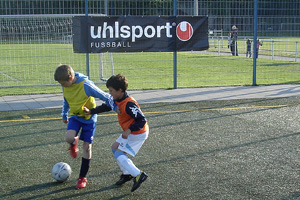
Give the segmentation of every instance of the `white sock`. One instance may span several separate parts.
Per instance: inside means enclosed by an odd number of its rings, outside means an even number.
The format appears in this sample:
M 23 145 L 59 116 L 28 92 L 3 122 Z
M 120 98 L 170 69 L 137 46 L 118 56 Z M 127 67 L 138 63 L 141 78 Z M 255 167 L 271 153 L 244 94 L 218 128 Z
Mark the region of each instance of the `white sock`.
M 118 160 L 116 160 L 118 165 L 119 165 L 120 169 L 124 175 L 129 175 L 130 173 L 122 166 Z
M 117 157 L 117 160 L 120 166 L 121 166 L 126 170 L 134 177 L 138 176 L 141 172 L 133 163 L 126 155 L 121 155 Z

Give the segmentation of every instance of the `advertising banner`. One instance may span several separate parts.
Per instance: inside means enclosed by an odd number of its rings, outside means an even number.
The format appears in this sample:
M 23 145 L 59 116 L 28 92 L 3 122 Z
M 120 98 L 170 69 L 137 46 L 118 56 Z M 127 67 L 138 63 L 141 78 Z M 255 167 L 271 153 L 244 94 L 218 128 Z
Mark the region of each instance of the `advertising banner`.
M 187 51 L 199 51 L 209 49 L 208 36 L 208 18 L 204 16 L 173 17 L 145 16 L 123 16 L 115 17 L 77 16 L 73 18 L 73 48 L 75 53 L 90 53 L 113 52 L 164 52 Z

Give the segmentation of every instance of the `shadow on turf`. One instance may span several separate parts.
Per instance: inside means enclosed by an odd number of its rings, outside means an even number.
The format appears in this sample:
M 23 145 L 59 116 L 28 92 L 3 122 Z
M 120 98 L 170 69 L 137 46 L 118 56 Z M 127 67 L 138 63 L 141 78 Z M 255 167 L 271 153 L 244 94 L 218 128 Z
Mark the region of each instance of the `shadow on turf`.
M 279 199 L 281 200 L 298 200 L 300 196 L 300 192 L 296 192 L 298 193 L 295 193 L 286 197 L 283 197 Z
M 106 191 L 115 189 L 119 188 L 119 187 L 113 184 L 113 185 L 108 186 L 100 189 L 99 190 L 89 191 L 81 193 L 80 194 L 80 197 L 82 197 L 86 195 L 96 194 L 99 193 Z M 72 194 L 74 195 L 69 195 L 64 197 L 56 198 L 58 200 L 72 199 L 78 197 L 79 195 L 79 194 Z M 124 194 L 117 197 L 113 197 L 109 199 L 106 200 L 115 200 L 122 199 L 131 194 L 129 194 L 128 192 L 128 194 Z M 95 197 L 97 197 L 96 195 Z
M 48 182 L 50 183 L 46 183 L 35 185 L 25 187 L 14 190 L 9 194 L 3 195 L 0 196 L 0 198 L 9 198 L 7 199 L 13 198 L 14 195 L 19 195 L 24 193 L 24 194 L 33 192 L 40 191 L 44 189 L 49 189 L 49 187 L 56 187 L 62 183 L 54 182 Z M 24 200 L 43 198 L 41 197 L 44 197 L 57 193 L 74 189 L 74 186 L 70 187 L 62 188 L 61 189 L 53 191 L 47 193 L 43 193 L 38 195 L 26 198 L 20 198 Z
M 200 156 L 210 155 L 211 154 L 219 152 L 226 151 L 239 148 L 255 145 L 262 143 L 279 140 L 285 138 L 296 136 L 300 135 L 300 132 L 295 132 L 297 133 L 286 134 L 288 135 L 283 135 L 275 137 L 268 138 L 266 139 L 258 140 L 246 143 L 229 146 L 227 146 L 220 148 L 215 149 L 208 151 L 201 152 L 194 154 L 190 154 L 172 158 L 165 160 L 160 160 L 155 162 L 142 165 L 140 167 L 144 168 L 152 165 L 156 165 L 174 162 L 176 161 L 183 160 Z M 295 194 L 292 196 L 298 195 L 298 194 L 299 193 Z
M 61 185 L 61 183 L 55 182 L 48 182 L 50 183 L 46 183 L 35 185 L 29 186 L 21 188 L 11 191 L 11 193 L 10 194 L 0 195 L 0 198 L 9 199 L 13 199 L 15 195 L 20 195 L 28 193 L 36 192 L 40 192 L 42 194 L 36 194 L 38 195 L 27 197 L 21 198 L 19 198 L 23 200 L 40 199 L 46 198 L 50 195 L 58 194 L 58 193 L 75 190 L 74 186 L 71 186 L 62 188 L 52 191 L 44 193 L 40 191 L 44 189 L 48 189 L 51 187 L 56 187 L 60 185 Z M 120 187 L 113 185 L 108 186 L 97 190 L 84 192 L 79 194 L 78 193 L 62 197 L 54 198 L 60 200 L 76 198 L 76 197 L 81 196 L 89 195 L 94 193 L 98 193 L 119 188 Z M 128 194 L 124 194 L 117 197 L 110 198 L 110 200 L 115 200 L 122 199 L 131 194 L 129 194 L 128 192 Z

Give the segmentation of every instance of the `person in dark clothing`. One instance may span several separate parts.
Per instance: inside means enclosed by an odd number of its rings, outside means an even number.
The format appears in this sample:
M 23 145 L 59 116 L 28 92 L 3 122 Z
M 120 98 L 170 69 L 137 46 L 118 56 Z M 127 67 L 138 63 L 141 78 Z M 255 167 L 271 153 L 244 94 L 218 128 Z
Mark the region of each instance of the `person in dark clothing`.
M 246 57 L 249 58 L 251 57 L 251 45 L 252 41 L 249 39 L 247 39 L 246 44 L 247 44 L 247 48 Z

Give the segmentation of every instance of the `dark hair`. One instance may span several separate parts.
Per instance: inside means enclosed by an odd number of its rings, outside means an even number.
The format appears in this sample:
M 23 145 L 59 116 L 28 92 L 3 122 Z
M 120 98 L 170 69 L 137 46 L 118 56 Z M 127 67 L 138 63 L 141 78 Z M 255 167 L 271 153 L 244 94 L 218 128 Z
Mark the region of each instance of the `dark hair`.
M 124 92 L 127 90 L 128 86 L 128 82 L 125 76 L 121 74 L 116 74 L 118 75 L 114 75 L 109 78 L 106 83 L 106 87 L 111 87 L 116 90 L 122 89 L 123 93 Z
M 57 81 L 68 81 L 71 77 L 75 77 L 73 76 L 75 75 L 73 70 L 71 66 L 62 64 L 58 66 L 55 71 L 54 75 L 54 79 Z

